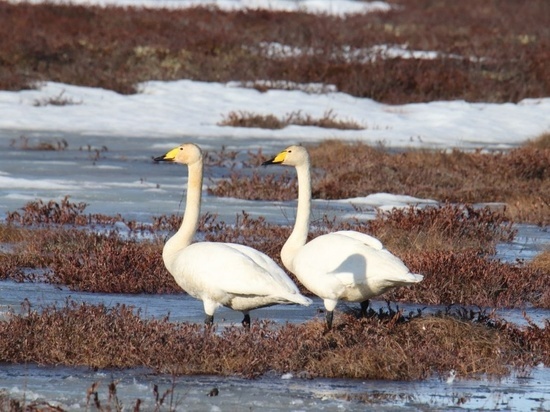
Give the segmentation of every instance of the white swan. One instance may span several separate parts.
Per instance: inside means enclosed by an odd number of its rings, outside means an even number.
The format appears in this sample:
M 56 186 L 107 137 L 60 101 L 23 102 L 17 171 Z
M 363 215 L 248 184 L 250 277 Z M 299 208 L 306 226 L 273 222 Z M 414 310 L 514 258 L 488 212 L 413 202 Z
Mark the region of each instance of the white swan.
M 309 228 L 311 201 L 311 183 L 309 154 L 303 146 L 293 145 L 280 152 L 274 158 L 263 163 L 263 165 L 279 164 L 296 167 L 298 182 L 298 204 L 295 225 L 293 231 L 281 250 L 281 256 L 284 266 L 297 277 L 300 282 L 310 291 L 324 300 L 326 311 L 326 327 L 330 330 L 332 326 L 333 313 L 338 301 L 360 302 L 363 314 L 368 309 L 369 299 L 379 295 L 395 287 L 420 282 L 424 276 L 411 273 L 401 260 L 386 250 L 378 239 L 356 231 L 340 231 L 322 235 L 306 244 Z
M 244 313 L 243 325 L 247 327 L 250 323 L 249 310 L 279 304 L 296 304 L 310 305 L 312 300 L 301 295 L 297 287 L 284 271 L 268 256 L 248 246 L 230 243 L 206 242 L 192 243 L 199 221 L 203 173 L 203 156 L 199 146 L 187 142 L 154 159 L 154 160 L 180 163 L 188 166 L 188 181 L 186 205 L 181 227 L 166 243 L 163 249 L 163 260 L 167 269 L 172 275 L 179 286 L 192 296 L 203 301 L 206 316 L 205 323 L 212 324 L 215 311 L 221 305 Z

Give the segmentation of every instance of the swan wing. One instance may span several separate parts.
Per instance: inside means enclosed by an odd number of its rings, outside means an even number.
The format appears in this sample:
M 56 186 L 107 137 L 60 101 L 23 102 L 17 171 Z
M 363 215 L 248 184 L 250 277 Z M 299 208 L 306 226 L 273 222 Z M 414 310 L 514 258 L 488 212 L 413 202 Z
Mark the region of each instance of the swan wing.
M 278 296 L 284 298 L 296 294 L 297 303 L 305 303 L 296 286 L 283 270 L 274 263 L 267 261 L 271 258 L 256 251 L 255 255 L 249 250 L 243 253 L 245 246 L 225 243 L 209 242 L 202 242 L 193 244 L 182 250 L 175 262 L 173 272 L 175 279 L 180 275 L 182 287 L 191 294 L 201 295 L 220 296 L 218 299 L 222 300 L 220 295 L 253 296 Z M 280 281 L 286 277 L 288 281 Z
M 317 237 L 303 247 L 298 253 L 294 262 L 296 271 L 306 275 L 309 279 L 314 279 L 324 275 L 334 278 L 344 287 L 348 288 L 363 285 L 373 285 L 373 289 L 394 285 L 420 282 L 409 270 L 400 259 L 385 249 L 379 247 L 380 242 L 376 239 L 358 232 L 344 231 L 331 233 Z M 376 247 L 372 247 L 364 242 L 365 238 Z M 378 241 L 373 243 L 372 239 Z
M 296 285 L 279 265 L 271 258 L 267 255 L 251 247 L 245 245 L 230 243 L 225 244 L 229 246 L 252 259 L 256 264 L 265 270 L 270 277 L 272 277 L 275 282 L 285 285 L 289 292 L 294 292 L 298 293 L 299 291 Z
M 364 233 L 359 232 L 349 230 L 351 231 L 339 231 L 331 233 L 332 234 L 336 235 L 336 234 L 349 237 L 349 238 L 354 239 L 361 242 L 366 245 L 371 247 L 377 250 L 381 250 L 385 248 L 384 247 L 381 241 L 376 238 Z
M 380 240 L 367 234 L 355 231 L 340 231 L 332 233 L 334 234 L 342 235 L 358 241 L 380 253 L 374 253 L 374 257 L 371 257 L 372 264 L 370 270 L 372 270 L 372 274 L 379 274 L 391 279 L 392 275 L 396 275 L 398 277 L 394 280 L 402 280 L 406 283 L 416 283 L 423 280 L 423 276 L 418 274 L 413 274 L 398 257 L 394 255 L 385 248 Z M 365 252 L 368 250 L 363 248 L 361 250 Z M 369 254 L 373 255 L 372 250 Z

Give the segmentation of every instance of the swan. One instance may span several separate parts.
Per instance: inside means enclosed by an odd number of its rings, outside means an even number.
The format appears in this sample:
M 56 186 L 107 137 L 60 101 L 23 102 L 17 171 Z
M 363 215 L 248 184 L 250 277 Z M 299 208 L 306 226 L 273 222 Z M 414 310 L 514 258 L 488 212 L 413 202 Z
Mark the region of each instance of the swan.
M 180 228 L 164 245 L 162 255 L 165 266 L 180 287 L 196 299 L 202 300 L 206 316 L 205 324 L 212 325 L 217 307 L 224 306 L 244 313 L 243 326 L 248 327 L 250 323 L 249 310 L 279 304 L 299 304 L 307 306 L 313 301 L 301 295 L 296 285 L 280 267 L 268 256 L 248 246 L 230 243 L 212 242 L 191 243 L 198 227 L 200 211 L 203 174 L 203 155 L 201 149 L 195 144 L 185 143 L 154 159 L 154 161 L 162 161 L 180 163 L 188 166 L 188 184 L 185 210 Z
M 319 236 L 307 243 L 309 228 L 311 205 L 311 183 L 309 154 L 304 146 L 292 145 L 261 165 L 278 165 L 295 166 L 298 180 L 298 204 L 294 228 L 281 251 L 281 258 L 284 266 L 297 277 L 300 282 L 312 293 L 323 299 L 326 312 L 326 330 L 332 329 L 333 312 L 339 300 L 351 302 L 360 302 L 362 313 L 365 314 L 369 304 L 369 299 L 382 294 L 390 289 L 398 286 L 412 284 L 422 281 L 423 276 L 411 273 L 402 261 L 388 251 L 377 238 L 355 231 L 338 231 Z

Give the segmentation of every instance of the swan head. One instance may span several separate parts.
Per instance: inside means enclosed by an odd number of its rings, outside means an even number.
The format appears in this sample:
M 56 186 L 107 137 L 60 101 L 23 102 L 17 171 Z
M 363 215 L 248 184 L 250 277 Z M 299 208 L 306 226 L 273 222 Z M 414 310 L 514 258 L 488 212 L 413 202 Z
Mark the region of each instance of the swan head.
M 165 161 L 179 163 L 183 164 L 188 165 L 195 163 L 202 160 L 203 155 L 201 149 L 196 145 L 192 143 L 184 143 L 172 149 L 165 154 L 161 156 L 154 158 L 154 161 Z
M 275 164 L 285 165 L 292 166 L 298 166 L 309 163 L 309 155 L 305 147 L 298 145 L 292 145 L 281 151 L 276 156 L 261 164 L 264 166 Z

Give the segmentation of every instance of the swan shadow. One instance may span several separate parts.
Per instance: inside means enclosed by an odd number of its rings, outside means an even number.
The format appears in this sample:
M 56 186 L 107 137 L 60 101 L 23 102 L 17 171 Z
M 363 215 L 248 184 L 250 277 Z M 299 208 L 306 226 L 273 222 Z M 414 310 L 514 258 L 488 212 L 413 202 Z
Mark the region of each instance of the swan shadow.
M 366 275 L 368 263 L 366 257 L 358 253 L 356 253 L 349 256 L 330 272 L 333 274 L 338 274 L 340 280 L 345 280 L 346 292 L 341 299 L 353 302 L 359 302 L 366 301 L 370 298 L 377 295 L 378 293 L 374 291 L 372 287 L 368 284 Z

